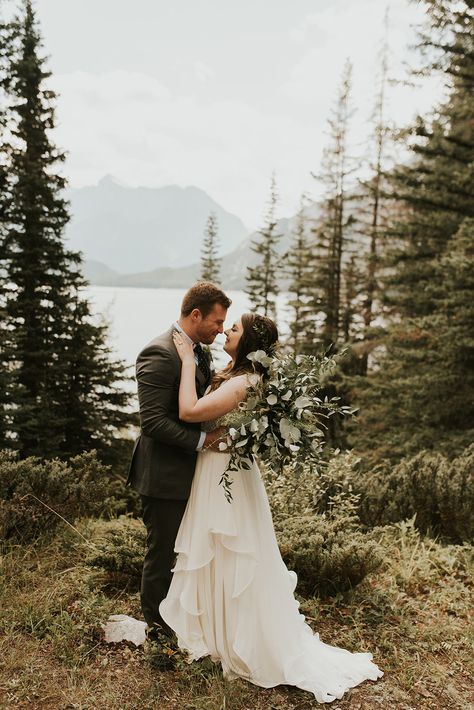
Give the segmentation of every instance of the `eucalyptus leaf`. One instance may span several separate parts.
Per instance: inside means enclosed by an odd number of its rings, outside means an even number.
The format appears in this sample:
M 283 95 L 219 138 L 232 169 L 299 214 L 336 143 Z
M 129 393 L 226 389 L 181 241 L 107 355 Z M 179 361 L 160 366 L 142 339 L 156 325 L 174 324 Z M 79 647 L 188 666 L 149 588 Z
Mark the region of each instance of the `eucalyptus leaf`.
M 312 402 L 310 398 L 304 395 L 298 397 L 295 401 L 295 407 L 298 409 L 303 409 L 307 407 L 311 406 Z

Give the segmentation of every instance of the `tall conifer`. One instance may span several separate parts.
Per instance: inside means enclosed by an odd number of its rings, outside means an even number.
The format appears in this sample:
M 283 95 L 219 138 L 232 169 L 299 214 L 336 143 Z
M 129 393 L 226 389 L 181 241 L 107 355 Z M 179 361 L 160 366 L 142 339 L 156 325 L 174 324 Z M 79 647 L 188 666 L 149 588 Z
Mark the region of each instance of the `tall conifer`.
M 358 335 L 358 350 L 359 354 L 358 373 L 363 375 L 367 374 L 370 350 L 375 346 L 371 341 L 380 337 L 380 333 L 374 327 L 374 320 L 379 314 L 381 307 L 378 277 L 383 258 L 383 248 L 388 237 L 384 232 L 389 216 L 389 202 L 386 197 L 387 182 L 385 176 L 389 154 L 389 148 L 392 132 L 386 118 L 387 94 L 389 82 L 389 46 L 388 42 L 389 14 L 387 9 L 384 22 L 385 33 L 378 57 L 377 91 L 371 119 L 372 129 L 369 145 L 369 174 L 367 178 L 359 181 L 361 190 L 360 197 L 361 205 L 357 213 L 359 237 L 366 245 L 367 250 L 365 268 L 365 275 L 361 276 L 361 290 L 363 294 L 361 313 L 363 328 Z
M 8 65 L 17 28 L 14 23 L 4 21 L 0 15 L 0 448 L 7 446 L 7 413 L 9 409 L 9 388 L 11 377 L 8 354 L 9 329 L 7 321 L 6 298 L 8 282 L 6 266 L 6 239 L 7 233 L 6 224 L 7 206 L 10 194 L 10 178 L 8 170 L 8 165 L 11 155 L 10 134 L 11 112 L 7 104 L 7 95 L 10 83 Z
M 378 368 L 369 376 L 366 387 L 360 391 L 361 422 L 354 443 L 380 455 L 396 457 L 427 447 L 448 448 L 468 442 L 474 428 L 472 376 L 468 375 L 472 362 L 472 337 L 468 326 L 469 302 L 472 297 L 472 249 L 468 245 L 473 236 L 474 200 L 474 57 L 472 48 L 474 29 L 474 9 L 471 2 L 452 3 L 447 0 L 431 0 L 427 3 L 431 25 L 422 37 L 422 47 L 437 50 L 436 68 L 443 70 L 450 86 L 449 96 L 430 121 L 419 118 L 411 131 L 412 157 L 408 164 L 396 166 L 390 177 L 391 197 L 400 205 L 399 218 L 390 225 L 390 236 L 395 241 L 385 279 L 385 298 L 393 316 L 384 351 L 378 355 Z M 459 266 L 458 279 L 455 264 Z
M 259 257 L 256 267 L 248 267 L 246 279 L 247 279 L 246 291 L 255 311 L 263 315 L 276 319 L 276 298 L 279 294 L 278 273 L 280 266 L 280 261 L 276 246 L 281 236 L 277 231 L 276 208 L 278 199 L 274 174 L 271 181 L 270 196 L 265 217 L 264 226 L 259 231 L 259 237 L 253 241 L 251 248 Z
M 341 328 L 341 294 L 343 259 L 349 238 L 349 230 L 353 222 L 353 217 L 348 208 L 350 197 L 348 190 L 348 178 L 354 169 L 348 150 L 348 136 L 350 121 L 352 114 L 351 101 L 352 63 L 347 59 L 344 69 L 336 103 L 329 121 L 331 142 L 324 152 L 321 173 L 318 177 L 324 183 L 325 195 L 322 205 L 322 220 L 315 230 L 315 245 L 317 256 L 315 281 L 320 293 L 314 308 L 323 315 L 323 323 L 321 331 L 321 340 L 325 348 L 337 345 L 342 335 Z
M 201 254 L 201 280 L 208 281 L 218 284 L 220 283 L 220 260 L 218 256 L 218 227 L 217 216 L 211 212 L 208 218 L 205 229 Z
M 105 332 L 93 324 L 88 304 L 82 298 L 81 291 L 85 284 L 81 274 L 81 255 L 66 250 L 63 240 L 63 230 L 69 218 L 67 204 L 62 196 L 66 181 L 58 170 L 65 157 L 51 142 L 50 133 L 54 126 L 54 92 L 44 86 L 50 75 L 41 56 L 41 41 L 31 1 L 25 0 L 21 16 L 14 22 L 17 33 L 8 60 L 7 72 L 9 79 L 7 99 L 12 118 L 12 150 L 7 161 L 8 189 L 4 205 L 4 225 L 2 235 L 2 263 L 4 275 L 4 348 L 10 379 L 8 390 L 9 406 L 4 409 L 9 444 L 23 455 L 68 456 L 92 447 L 101 448 L 107 458 L 115 436 L 130 417 L 122 412 L 130 397 L 121 390 L 119 380 L 124 377 L 124 365 L 104 360 Z
M 314 351 L 316 335 L 316 324 L 313 306 L 314 302 L 314 255 L 305 217 L 304 202 L 302 197 L 300 208 L 293 232 L 289 251 L 285 254 L 283 271 L 288 281 L 289 327 L 290 325 L 289 342 L 295 354 L 301 353 L 310 354 Z

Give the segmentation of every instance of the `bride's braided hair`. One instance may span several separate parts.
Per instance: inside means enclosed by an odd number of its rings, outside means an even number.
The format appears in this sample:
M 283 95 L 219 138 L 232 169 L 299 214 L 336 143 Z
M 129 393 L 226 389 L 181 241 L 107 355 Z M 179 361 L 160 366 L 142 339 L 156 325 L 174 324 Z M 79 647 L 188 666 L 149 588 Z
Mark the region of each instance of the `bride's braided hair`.
M 241 318 L 243 331 L 237 346 L 236 356 L 234 366 L 231 361 L 223 370 L 216 373 L 211 384 L 211 390 L 215 390 L 225 381 L 231 377 L 242 374 L 255 372 L 263 375 L 267 374 L 265 368 L 259 363 L 253 363 L 247 359 L 247 355 L 252 352 L 259 350 L 264 350 L 267 354 L 271 354 L 275 349 L 278 339 L 278 332 L 276 324 L 269 318 L 258 314 L 244 313 Z

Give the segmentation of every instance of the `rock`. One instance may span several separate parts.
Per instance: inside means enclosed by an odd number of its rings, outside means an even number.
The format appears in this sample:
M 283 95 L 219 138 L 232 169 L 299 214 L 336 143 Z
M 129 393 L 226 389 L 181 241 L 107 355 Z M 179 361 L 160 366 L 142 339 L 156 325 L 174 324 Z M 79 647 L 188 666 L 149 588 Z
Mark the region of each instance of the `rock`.
M 126 615 L 120 614 L 109 616 L 107 623 L 101 625 L 105 633 L 105 639 L 107 643 L 117 643 L 125 640 L 134 643 L 137 647 L 145 642 L 146 636 L 145 632 L 147 625 L 144 621 L 141 621 Z

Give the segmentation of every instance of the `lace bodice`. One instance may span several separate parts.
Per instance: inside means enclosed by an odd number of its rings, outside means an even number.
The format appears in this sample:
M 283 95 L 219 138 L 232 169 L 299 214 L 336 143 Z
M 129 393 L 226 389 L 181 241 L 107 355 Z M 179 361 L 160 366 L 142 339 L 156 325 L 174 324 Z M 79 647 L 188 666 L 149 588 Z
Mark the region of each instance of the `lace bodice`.
M 209 432 L 213 431 L 222 425 L 224 421 L 225 417 L 224 416 L 217 419 L 201 423 L 201 427 L 202 431 Z M 260 375 L 254 373 L 246 375 L 250 387 L 256 384 L 260 378 Z M 210 385 L 205 391 L 204 396 L 209 393 L 211 388 L 210 389 Z M 238 377 L 242 377 L 239 374 Z

